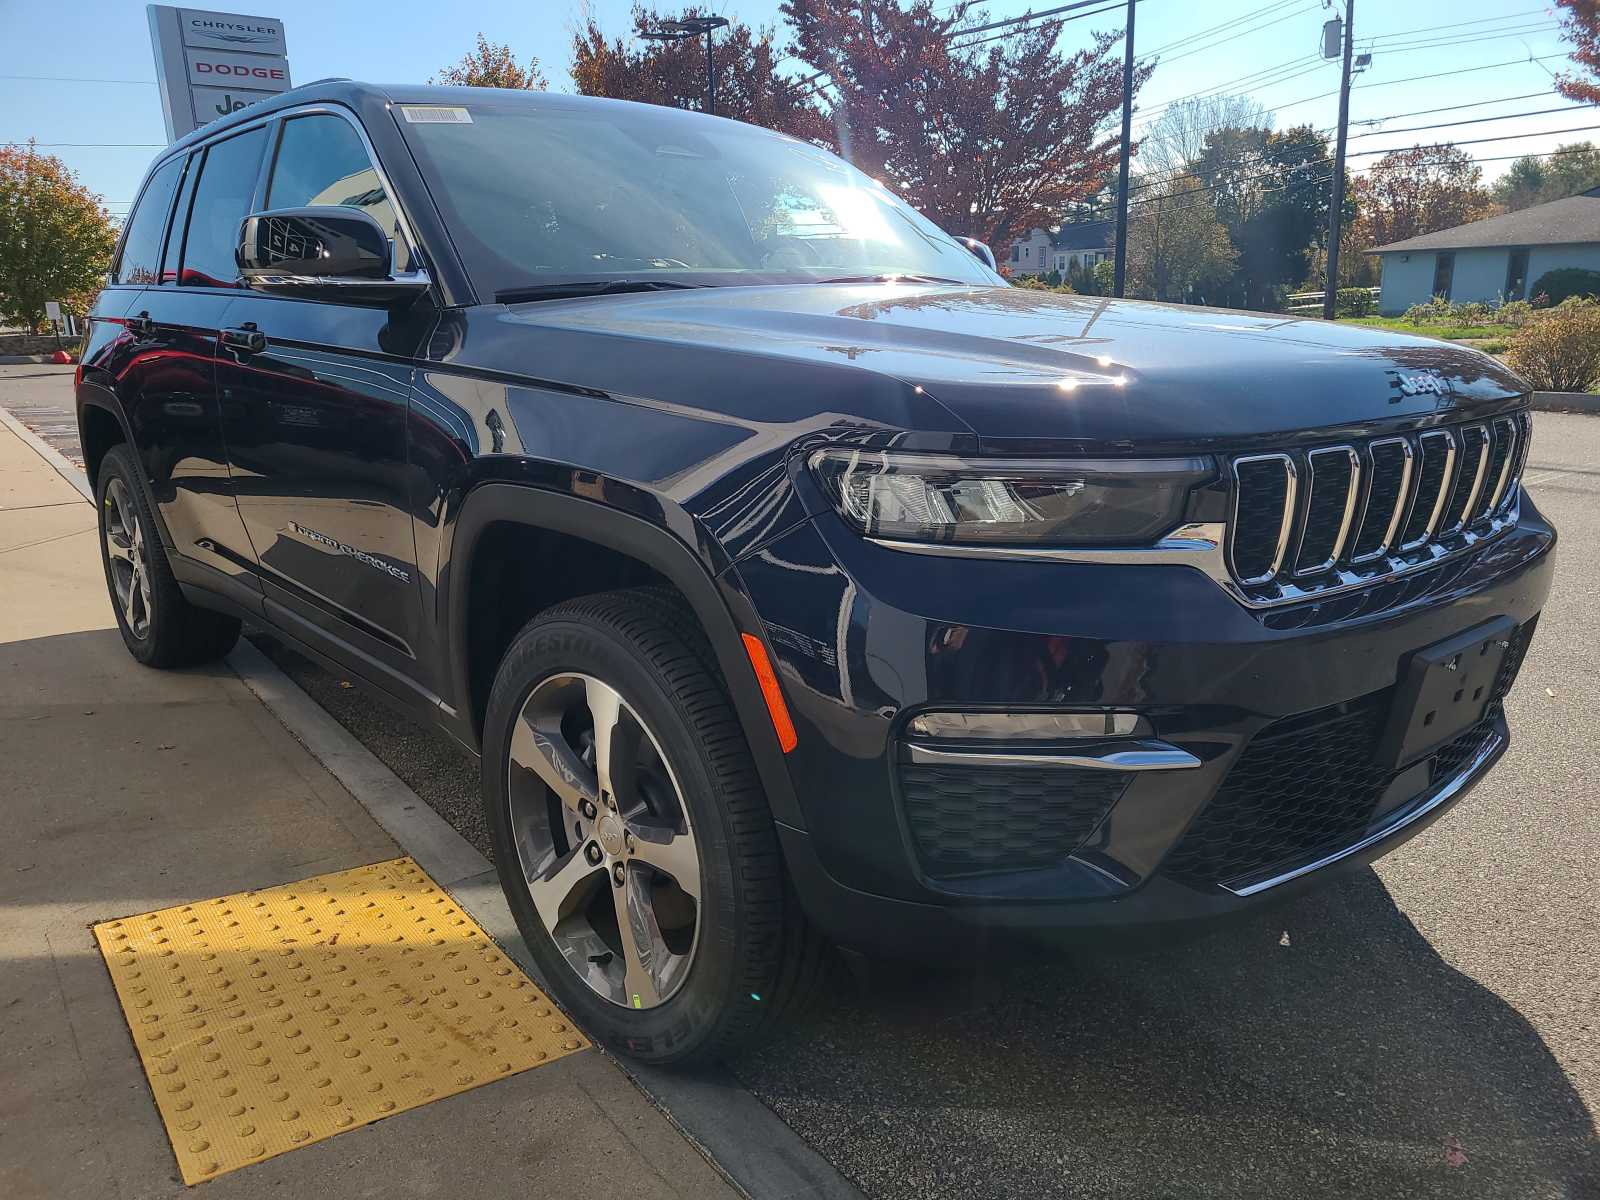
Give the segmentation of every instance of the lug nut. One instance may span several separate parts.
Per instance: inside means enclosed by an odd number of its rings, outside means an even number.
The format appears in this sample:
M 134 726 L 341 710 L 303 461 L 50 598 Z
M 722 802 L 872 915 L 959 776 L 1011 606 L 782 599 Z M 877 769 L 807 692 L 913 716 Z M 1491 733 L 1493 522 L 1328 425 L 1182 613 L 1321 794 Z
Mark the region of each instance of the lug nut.
M 602 851 L 599 845 L 595 842 L 590 841 L 585 849 L 585 854 L 588 862 L 592 864 L 598 864 L 602 858 Z
M 580 811 L 585 818 L 591 820 L 595 818 L 597 810 L 592 801 L 586 799 L 580 802 Z
M 625 869 L 622 863 L 615 863 L 613 870 L 613 876 L 614 882 L 617 887 L 622 887 L 625 883 Z

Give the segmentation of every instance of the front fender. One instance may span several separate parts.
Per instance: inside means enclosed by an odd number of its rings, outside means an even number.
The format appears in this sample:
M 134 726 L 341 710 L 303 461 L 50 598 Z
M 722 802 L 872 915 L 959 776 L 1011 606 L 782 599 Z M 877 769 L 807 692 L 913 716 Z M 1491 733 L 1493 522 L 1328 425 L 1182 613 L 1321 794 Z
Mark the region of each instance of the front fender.
M 740 635 L 746 632 L 765 640 L 763 630 L 733 571 L 714 576 L 710 563 L 670 527 L 598 501 L 512 482 L 485 482 L 470 491 L 461 504 L 440 570 L 439 590 L 459 736 L 475 747 L 481 746 L 482 728 L 471 700 L 467 619 L 471 573 L 467 568 L 484 532 L 493 524 L 507 522 L 560 533 L 604 545 L 649 566 L 672 583 L 692 607 L 713 649 L 777 821 L 803 828 L 803 821 L 779 743 Z M 680 512 L 678 516 L 690 537 L 694 537 L 692 520 Z M 671 519 L 655 504 L 664 522 Z

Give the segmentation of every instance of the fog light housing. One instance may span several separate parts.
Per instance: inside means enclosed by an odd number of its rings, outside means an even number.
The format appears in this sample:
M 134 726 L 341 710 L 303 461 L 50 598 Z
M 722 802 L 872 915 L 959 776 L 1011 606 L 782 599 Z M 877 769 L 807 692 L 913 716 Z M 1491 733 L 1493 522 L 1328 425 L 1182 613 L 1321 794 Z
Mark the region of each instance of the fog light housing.
M 1149 722 L 1138 713 L 1100 710 L 1088 712 L 980 712 L 936 711 L 920 713 L 909 722 L 908 731 L 912 736 L 952 740 L 1019 741 L 1033 742 L 1149 736 L 1152 732 Z

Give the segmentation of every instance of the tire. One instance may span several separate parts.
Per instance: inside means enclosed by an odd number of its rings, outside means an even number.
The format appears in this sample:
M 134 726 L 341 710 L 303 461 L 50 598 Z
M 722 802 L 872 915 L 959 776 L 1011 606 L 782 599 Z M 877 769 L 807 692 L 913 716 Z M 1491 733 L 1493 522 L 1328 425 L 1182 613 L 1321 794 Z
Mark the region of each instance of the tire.
M 109 593 L 121 636 L 130 654 L 142 664 L 162 669 L 198 665 L 222 657 L 234 646 L 240 631 L 240 620 L 189 604 L 174 579 L 139 477 L 136 457 L 125 443 L 109 449 L 102 461 L 95 481 L 101 555 Z
M 516 921 L 556 999 L 597 1039 L 634 1058 L 660 1064 L 713 1060 L 747 1046 L 794 1013 L 816 990 L 829 951 L 804 920 L 787 883 L 768 804 L 702 631 L 673 593 L 641 588 L 580 598 L 544 611 L 519 632 L 502 661 L 490 696 L 483 745 L 483 796 L 498 874 Z M 604 789 L 593 746 L 596 711 L 617 712 Z M 650 951 L 631 957 L 622 926 L 627 919 L 632 943 Z M 691 868 L 699 873 L 693 887 L 678 877 Z

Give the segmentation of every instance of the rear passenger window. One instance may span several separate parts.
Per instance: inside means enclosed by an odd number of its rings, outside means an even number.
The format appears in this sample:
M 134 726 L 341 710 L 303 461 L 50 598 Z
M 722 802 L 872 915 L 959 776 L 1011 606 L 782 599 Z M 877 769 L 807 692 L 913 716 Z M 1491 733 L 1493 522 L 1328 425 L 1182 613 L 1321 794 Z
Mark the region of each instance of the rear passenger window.
M 179 282 L 182 286 L 234 287 L 240 285 L 235 253 L 241 220 L 248 216 L 265 138 L 265 129 L 260 127 L 213 145 L 207 151 L 191 204 Z
M 269 187 L 267 208 L 274 209 L 314 206 L 352 206 L 371 214 L 394 240 L 397 270 L 409 270 L 404 239 L 399 235 L 395 211 L 362 140 L 349 122 L 337 116 L 318 114 L 285 120 Z
M 181 156 L 164 164 L 154 172 L 128 221 L 127 231 L 114 275 L 114 282 L 128 284 L 155 284 L 158 278 L 164 229 L 183 161 Z

